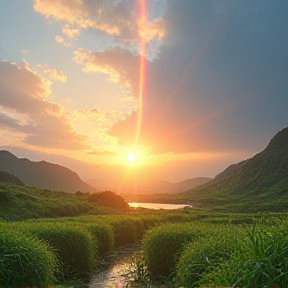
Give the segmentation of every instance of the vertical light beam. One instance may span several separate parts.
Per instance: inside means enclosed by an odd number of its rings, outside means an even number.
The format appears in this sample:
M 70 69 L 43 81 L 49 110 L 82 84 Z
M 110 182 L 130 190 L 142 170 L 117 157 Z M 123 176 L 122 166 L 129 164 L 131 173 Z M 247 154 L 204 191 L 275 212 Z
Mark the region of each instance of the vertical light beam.
M 135 143 L 135 147 L 137 147 L 140 135 L 142 121 L 143 107 L 143 96 L 145 84 L 146 68 L 147 61 L 146 56 L 146 41 L 145 37 L 146 23 L 146 0 L 138 0 L 139 6 L 139 19 L 138 24 L 139 46 L 139 90 L 138 92 L 139 106 L 137 124 L 136 136 Z

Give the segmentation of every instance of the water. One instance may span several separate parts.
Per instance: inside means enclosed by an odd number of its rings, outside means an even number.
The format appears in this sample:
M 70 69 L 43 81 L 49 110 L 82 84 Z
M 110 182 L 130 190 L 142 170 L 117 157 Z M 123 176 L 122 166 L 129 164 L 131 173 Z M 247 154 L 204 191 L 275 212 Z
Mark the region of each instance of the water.
M 186 207 L 192 207 L 191 205 L 185 204 L 171 204 L 153 203 L 138 203 L 130 202 L 132 203 L 127 203 L 132 207 L 140 207 L 150 209 L 157 209 L 155 210 L 164 209 L 169 210 L 180 209 Z
M 173 285 L 170 283 L 163 284 L 149 283 L 139 283 L 133 282 L 133 276 L 131 273 L 135 267 L 133 263 L 132 258 L 136 255 L 140 255 L 141 251 L 141 242 L 132 245 L 128 245 L 121 247 L 105 257 L 106 267 L 103 271 L 95 273 L 90 282 L 86 287 L 93 288 L 164 288 L 173 288 Z
M 129 272 L 131 271 L 131 260 L 133 255 L 140 253 L 141 247 L 140 243 L 132 245 L 127 245 L 118 249 L 114 251 L 105 258 L 106 265 L 109 266 L 103 271 L 96 273 L 89 284 L 89 288 L 102 288 L 139 287 L 135 284 L 133 285 L 130 281 L 132 277 Z

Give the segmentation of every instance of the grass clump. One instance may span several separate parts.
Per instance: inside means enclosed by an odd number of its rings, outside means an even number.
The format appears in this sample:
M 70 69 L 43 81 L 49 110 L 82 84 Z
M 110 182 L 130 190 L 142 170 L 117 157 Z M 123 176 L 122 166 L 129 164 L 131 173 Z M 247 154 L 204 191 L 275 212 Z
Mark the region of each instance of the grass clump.
M 146 233 L 143 239 L 143 247 L 145 258 L 147 265 L 148 269 L 154 277 L 157 276 L 162 276 L 167 277 L 173 272 L 178 258 L 178 254 L 183 244 L 198 239 L 202 234 L 207 233 L 207 229 L 200 230 L 200 226 L 195 224 L 187 223 L 180 224 L 169 224 L 161 225 L 151 230 Z
M 30 286 L 43 287 L 56 282 L 55 274 L 59 272 L 59 262 L 53 251 L 49 245 L 33 236 L 26 233 L 22 233 L 9 228 L 4 224 L 0 224 L 0 287 L 13 287 Z
M 180 258 L 176 265 L 176 273 L 174 280 L 178 287 L 182 286 L 185 287 L 197 287 L 205 274 L 229 259 L 236 248 L 239 241 L 241 241 L 243 233 L 243 228 L 239 226 L 225 225 L 213 225 L 211 229 L 210 233 L 197 239 L 186 246 L 181 254 Z
M 236 249 L 228 261 L 224 261 L 221 265 L 206 275 L 203 279 L 203 283 L 211 283 L 219 285 L 253 288 L 255 287 L 259 288 L 266 287 L 274 283 L 282 287 L 287 287 L 288 283 L 288 223 L 287 218 L 283 219 L 274 219 L 266 221 L 259 220 L 250 228 L 246 230 L 246 234 L 242 241 L 238 241 Z
M 131 244 L 137 242 L 135 241 L 140 240 L 143 235 L 144 231 L 144 223 L 142 219 L 136 217 L 132 217 L 126 216 L 124 217 L 119 216 L 111 218 L 110 222 L 109 222 L 112 227 L 113 230 L 115 243 L 115 247 L 119 247 L 127 244 Z
M 85 279 L 94 268 L 96 263 L 95 261 L 97 254 L 97 243 L 89 231 L 77 224 L 72 225 L 66 222 L 60 223 L 35 223 L 31 222 L 29 226 L 24 224 L 22 227 L 34 234 L 40 239 L 47 241 L 55 250 L 62 264 L 62 269 L 65 280 L 79 279 L 80 278 Z M 62 280 L 59 276 L 57 280 Z

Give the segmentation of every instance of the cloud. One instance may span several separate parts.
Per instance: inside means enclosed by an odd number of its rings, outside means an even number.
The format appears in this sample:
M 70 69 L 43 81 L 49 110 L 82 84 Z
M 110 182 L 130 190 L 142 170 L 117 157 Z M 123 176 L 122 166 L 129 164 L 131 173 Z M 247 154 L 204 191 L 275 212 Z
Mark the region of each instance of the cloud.
M 56 35 L 55 40 L 57 42 L 61 44 L 66 47 L 69 47 L 73 44 L 70 42 L 65 42 L 64 38 L 58 35 Z
M 67 80 L 67 76 L 62 72 L 64 71 L 59 70 L 54 67 L 51 67 L 46 64 L 41 64 L 43 65 L 38 65 L 36 66 L 42 69 L 44 74 L 46 74 L 51 78 L 53 78 L 63 82 L 66 82 Z
M 28 62 L 24 60 L 22 65 L 5 61 L 0 62 L 0 136 L 5 132 L 7 136 L 5 140 L 6 145 L 9 145 L 9 139 L 14 147 L 15 140 L 18 144 L 22 143 L 26 147 L 39 147 L 47 149 L 74 150 L 84 150 L 88 153 L 98 153 L 108 155 L 115 154 L 118 150 L 118 139 L 108 134 L 109 130 L 117 123 L 130 116 L 131 110 L 117 111 L 102 111 L 95 109 L 86 110 L 82 109 L 74 110 L 70 111 L 65 109 L 57 103 L 49 101 L 51 93 L 51 82 L 37 73 L 29 67 Z M 42 68 L 47 69 L 46 65 L 42 65 Z
M 31 52 L 25 49 L 23 49 L 19 51 L 21 52 L 19 53 L 26 54 Z
M 0 105 L 1 109 L 0 120 L 0 128 L 6 130 L 13 131 L 17 134 L 22 135 L 24 144 L 29 145 L 59 149 L 81 149 L 90 148 L 84 143 L 86 137 L 75 132 L 66 115 L 66 111 L 58 104 L 48 101 L 47 98 L 51 92 L 50 87 L 51 83 L 31 69 L 25 60 L 22 65 L 3 61 L 0 64 Z
M 71 38 L 79 36 L 81 29 L 85 29 L 90 28 L 101 31 L 111 36 L 117 40 L 126 43 L 137 43 L 139 40 L 139 28 L 140 24 L 140 34 L 147 43 L 161 39 L 165 36 L 166 32 L 164 19 L 158 15 L 152 19 L 146 18 L 144 23 L 140 23 L 138 2 L 133 0 L 99 0 L 95 1 L 91 0 L 74 1 L 66 0 L 34 0 L 34 10 L 48 18 L 52 18 L 64 23 L 62 32 Z M 159 3 L 155 0 L 150 0 L 146 7 L 152 10 L 155 5 L 159 10 Z M 147 10 L 145 16 L 150 15 Z
M 87 72 L 87 73 L 91 72 L 102 73 L 108 75 L 108 80 L 117 83 L 126 88 L 129 89 L 134 97 L 137 97 L 138 89 L 139 75 L 139 57 L 135 55 L 131 52 L 122 48 L 118 47 L 114 47 L 101 52 L 93 52 L 87 49 L 81 48 L 74 52 L 74 61 L 78 64 L 83 64 L 84 66 L 83 71 Z

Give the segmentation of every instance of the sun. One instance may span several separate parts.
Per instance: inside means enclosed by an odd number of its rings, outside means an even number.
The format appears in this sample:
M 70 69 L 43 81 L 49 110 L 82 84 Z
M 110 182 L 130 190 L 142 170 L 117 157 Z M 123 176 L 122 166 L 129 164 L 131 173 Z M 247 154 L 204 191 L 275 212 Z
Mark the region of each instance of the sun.
M 129 154 L 128 156 L 128 160 L 132 162 L 136 160 L 134 159 L 136 159 L 134 154 Z
M 135 167 L 139 167 L 144 165 L 147 164 L 148 155 L 145 149 L 137 147 L 131 148 L 127 148 L 129 147 L 125 148 L 124 148 L 122 152 L 119 156 L 120 156 L 119 160 L 122 162 L 120 163 L 126 165 L 130 168 Z

